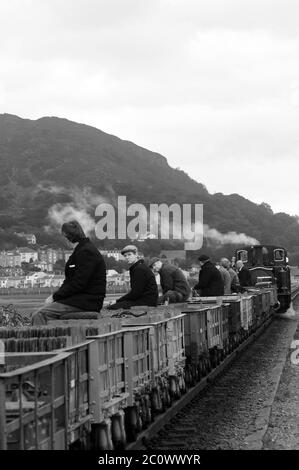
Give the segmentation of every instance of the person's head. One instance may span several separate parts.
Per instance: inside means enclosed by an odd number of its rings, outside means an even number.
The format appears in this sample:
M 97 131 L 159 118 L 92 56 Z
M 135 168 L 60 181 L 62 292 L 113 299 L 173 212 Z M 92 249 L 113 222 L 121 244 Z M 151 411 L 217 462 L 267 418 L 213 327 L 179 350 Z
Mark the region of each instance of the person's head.
M 121 253 L 124 257 L 128 263 L 130 265 L 134 264 L 138 259 L 138 250 L 136 246 L 132 245 L 126 245 L 121 251 Z
M 61 228 L 62 235 L 68 240 L 72 243 L 73 243 L 81 242 L 79 241 L 86 238 L 85 234 L 81 226 L 78 221 L 74 220 L 71 220 L 71 221 L 64 223 Z
M 226 258 L 221 258 L 220 263 L 220 265 L 227 269 L 230 267 L 230 263 L 228 259 Z
M 243 262 L 240 260 L 239 259 L 236 263 L 236 267 L 239 271 L 244 265 Z
M 207 262 L 210 260 L 209 256 L 203 254 L 198 257 L 199 263 L 201 267 Z
M 151 268 L 154 273 L 158 273 L 160 272 L 163 265 L 163 264 L 159 257 L 158 259 L 156 256 L 156 258 L 152 258 L 149 263 L 149 267 Z

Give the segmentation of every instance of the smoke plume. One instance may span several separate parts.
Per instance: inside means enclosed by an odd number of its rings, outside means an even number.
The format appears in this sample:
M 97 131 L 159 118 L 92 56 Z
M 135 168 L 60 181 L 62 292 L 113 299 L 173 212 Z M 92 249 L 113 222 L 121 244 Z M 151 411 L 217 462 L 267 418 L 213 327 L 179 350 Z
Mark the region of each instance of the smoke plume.
M 212 228 L 211 229 L 208 225 L 204 225 L 204 238 L 211 240 L 220 245 L 231 244 L 254 245 L 259 244 L 258 240 L 243 233 L 238 233 L 234 231 L 230 231 L 224 234 L 223 234 L 216 229 Z
M 76 218 L 81 225 L 84 231 L 88 235 L 90 235 L 94 229 L 96 223 L 94 219 L 90 214 L 94 213 L 94 209 L 98 204 L 108 202 L 104 197 L 94 194 L 90 187 L 85 187 L 81 189 L 77 187 L 66 188 L 61 186 L 46 184 L 39 184 L 38 190 L 47 192 L 51 194 L 60 194 L 67 195 L 71 201 L 66 203 L 57 203 L 51 206 L 48 211 L 48 218 L 50 223 L 44 228 L 48 232 L 57 232 L 60 228 L 62 224 Z

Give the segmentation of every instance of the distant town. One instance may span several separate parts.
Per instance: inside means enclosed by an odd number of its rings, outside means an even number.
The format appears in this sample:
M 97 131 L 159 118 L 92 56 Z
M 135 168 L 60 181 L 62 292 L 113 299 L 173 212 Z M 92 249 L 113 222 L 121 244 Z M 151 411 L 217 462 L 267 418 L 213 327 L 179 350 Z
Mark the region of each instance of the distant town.
M 1 291 L 8 289 L 50 288 L 52 290 L 59 288 L 63 282 L 64 278 L 64 267 L 73 250 L 38 245 L 34 234 L 30 234 L 20 233 L 21 236 L 26 239 L 29 246 L 23 247 L 17 247 L 12 250 L 4 250 L 0 251 L 0 287 Z M 99 250 L 106 262 L 107 268 L 107 292 L 123 292 L 130 288 L 130 278 L 127 264 L 124 260 L 119 249 L 114 248 L 109 250 Z M 197 264 L 186 267 L 186 252 L 183 250 L 162 250 L 160 254 L 161 258 L 170 263 L 179 265 L 191 285 L 195 284 L 196 280 L 198 276 L 199 268 Z M 290 266 L 291 272 L 292 282 L 299 283 L 299 268 L 294 266 Z M 182 262 L 183 267 L 178 263 L 178 259 Z M 159 285 L 159 275 L 157 281 Z
M 12 250 L 4 250 L 0 251 L 0 288 L 3 289 L 15 288 L 19 289 L 24 288 L 57 288 L 63 283 L 64 277 L 64 267 L 73 250 L 37 245 L 35 234 L 28 234 L 22 233 L 21 236 L 26 239 L 29 246 L 23 247 L 17 247 Z M 115 269 L 107 269 L 107 288 L 117 291 L 123 291 L 129 288 L 130 278 L 127 265 L 119 250 L 115 248 L 110 250 L 99 250 L 107 261 L 106 265 L 112 264 Z M 161 258 L 166 260 L 173 265 L 178 259 L 182 260 L 186 259 L 186 252 L 183 250 L 163 250 L 160 254 Z M 194 265 L 189 269 L 182 269 L 186 277 L 190 280 L 197 277 L 198 273 L 198 266 Z M 115 261 L 112 263 L 108 260 Z

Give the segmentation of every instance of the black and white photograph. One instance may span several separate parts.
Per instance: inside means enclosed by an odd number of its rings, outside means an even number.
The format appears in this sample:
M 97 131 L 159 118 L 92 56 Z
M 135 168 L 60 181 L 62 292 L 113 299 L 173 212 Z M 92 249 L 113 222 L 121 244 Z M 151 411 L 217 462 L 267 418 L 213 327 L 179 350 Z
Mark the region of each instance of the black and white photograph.
M 0 0 L 0 451 L 1 457 L 43 461 L 44 456 L 90 466 L 188 465 L 206 467 L 215 464 L 243 463 L 266 458 L 279 459 L 280 451 L 299 451 L 299 61 L 299 2 L 294 0 Z

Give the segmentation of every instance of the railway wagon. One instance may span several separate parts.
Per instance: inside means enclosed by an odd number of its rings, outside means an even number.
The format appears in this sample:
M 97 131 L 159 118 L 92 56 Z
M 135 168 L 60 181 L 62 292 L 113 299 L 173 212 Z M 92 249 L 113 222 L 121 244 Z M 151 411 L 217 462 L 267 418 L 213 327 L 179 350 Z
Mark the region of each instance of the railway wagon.
M 185 376 L 185 351 L 184 314 L 177 314 L 178 307 L 171 307 L 152 308 L 148 308 L 147 315 L 137 318 L 124 320 L 123 326 L 124 328 L 140 326 L 140 324 L 150 326 L 151 362 L 151 403 L 152 407 L 151 412 L 153 418 L 171 405 L 172 401 L 177 399 L 186 391 Z M 134 311 L 140 311 L 140 307 Z
M 151 421 L 149 402 L 151 390 L 151 364 L 152 352 L 150 346 L 150 326 L 140 326 L 127 329 L 123 329 L 106 334 L 90 337 L 94 341 L 95 353 L 90 360 L 90 382 L 92 437 L 93 447 L 102 450 L 111 450 L 115 448 L 119 449 L 124 447 L 127 441 L 130 442 L 135 440 L 137 433 Z
M 158 414 L 162 413 L 215 367 L 270 316 L 275 304 L 275 287 L 254 290 L 244 295 L 223 296 L 219 298 L 195 298 L 188 303 L 157 307 L 139 307 L 139 311 L 132 309 L 133 319 L 129 311 L 118 312 L 118 318 L 108 317 L 105 311 L 101 320 L 72 320 L 62 321 L 45 328 L 30 328 L 17 334 L 2 328 L 0 332 L 7 345 L 12 338 L 16 352 L 6 353 L 6 361 L 0 373 L 0 448 L 27 449 L 56 449 L 93 448 L 101 450 L 124 449 L 129 442 L 134 441 L 140 432 L 152 423 Z M 46 352 L 17 351 L 23 347 L 36 349 L 44 343 L 45 337 L 55 350 Z M 66 340 L 59 343 L 49 340 L 55 332 Z
M 83 392 L 89 389 L 80 387 L 73 366 L 76 359 L 73 353 L 60 352 L 60 353 L 14 353 L 6 355 L 0 378 L 0 449 L 6 449 L 13 450 L 17 449 L 26 450 L 38 449 L 47 450 L 53 449 L 57 450 L 70 449 L 76 441 L 86 442 L 90 431 L 90 421 L 88 395 Z M 87 374 L 84 381 L 87 383 Z

